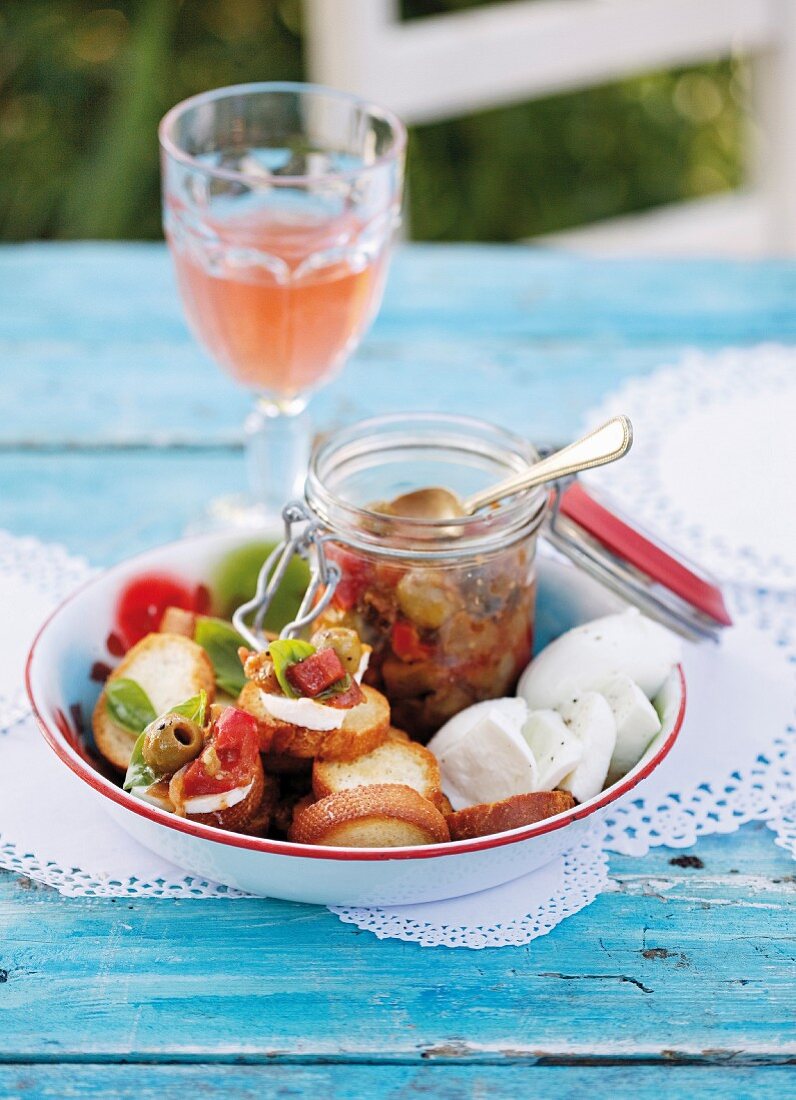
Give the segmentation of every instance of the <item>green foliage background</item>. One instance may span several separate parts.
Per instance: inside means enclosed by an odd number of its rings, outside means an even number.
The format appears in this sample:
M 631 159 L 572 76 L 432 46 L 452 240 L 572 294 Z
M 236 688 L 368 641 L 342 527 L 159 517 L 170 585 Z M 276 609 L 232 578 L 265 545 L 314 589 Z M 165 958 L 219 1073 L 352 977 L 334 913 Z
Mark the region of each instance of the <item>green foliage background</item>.
M 166 109 L 188 95 L 216 86 L 250 80 L 302 78 L 302 9 L 297 0 L 6 0 L 0 7 L 0 239 L 59 238 L 159 238 L 160 228 L 157 123 Z M 732 60 L 691 70 L 651 74 L 616 84 L 416 128 L 412 131 L 408 167 L 412 237 L 433 240 L 513 240 L 675 200 L 724 190 L 740 183 L 746 74 L 742 61 Z M 411 19 L 480 5 L 478 0 L 403 0 L 403 17 Z

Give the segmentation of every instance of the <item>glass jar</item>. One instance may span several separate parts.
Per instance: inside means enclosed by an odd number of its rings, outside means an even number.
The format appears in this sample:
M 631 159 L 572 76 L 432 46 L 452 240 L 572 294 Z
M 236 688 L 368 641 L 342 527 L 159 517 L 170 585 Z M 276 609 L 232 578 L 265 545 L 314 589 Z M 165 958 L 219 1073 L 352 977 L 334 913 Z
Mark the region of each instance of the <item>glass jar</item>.
M 426 739 L 456 713 L 479 700 L 509 695 L 531 655 L 534 611 L 536 538 L 547 508 L 547 493 L 536 487 L 473 517 L 425 520 L 379 514 L 367 506 L 415 489 L 441 485 L 463 498 L 520 470 L 538 457 L 533 447 L 518 436 L 474 418 L 429 414 L 376 417 L 335 433 L 315 448 L 306 485 L 307 504 L 323 526 L 326 556 L 340 566 L 341 578 L 315 625 L 351 625 L 374 650 L 365 680 L 383 691 L 390 700 L 394 725 L 407 730 L 415 738 Z

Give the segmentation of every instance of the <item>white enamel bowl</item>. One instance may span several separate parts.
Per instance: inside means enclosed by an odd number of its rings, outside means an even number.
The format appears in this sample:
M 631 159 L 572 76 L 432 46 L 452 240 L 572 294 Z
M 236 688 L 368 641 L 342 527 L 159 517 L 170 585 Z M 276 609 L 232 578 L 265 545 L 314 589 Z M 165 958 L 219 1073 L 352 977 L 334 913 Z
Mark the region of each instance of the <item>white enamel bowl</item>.
M 170 574 L 184 582 L 206 583 L 223 557 L 242 543 L 241 535 L 217 534 L 178 541 L 129 559 L 95 578 L 63 603 L 42 627 L 29 654 L 26 688 L 45 739 L 61 761 L 84 781 L 86 797 L 99 797 L 108 813 L 137 841 L 192 874 L 258 895 L 315 903 L 360 905 L 399 904 L 443 899 L 482 890 L 520 876 L 542 866 L 580 840 L 593 817 L 646 778 L 669 752 L 681 727 L 685 706 L 685 685 L 681 669 L 674 670 L 657 699 L 663 726 L 640 762 L 622 780 L 586 803 L 535 825 L 474 840 L 411 848 L 357 849 L 307 846 L 242 836 L 180 819 L 130 796 L 96 770 L 83 753 L 67 719 L 76 703 L 89 716 L 100 688 L 88 675 L 93 664 L 110 660 L 104 644 L 113 623 L 118 595 L 132 578 L 151 571 Z M 617 609 L 619 601 L 572 567 L 542 557 L 539 562 L 539 599 L 536 642 L 540 646 L 573 625 Z

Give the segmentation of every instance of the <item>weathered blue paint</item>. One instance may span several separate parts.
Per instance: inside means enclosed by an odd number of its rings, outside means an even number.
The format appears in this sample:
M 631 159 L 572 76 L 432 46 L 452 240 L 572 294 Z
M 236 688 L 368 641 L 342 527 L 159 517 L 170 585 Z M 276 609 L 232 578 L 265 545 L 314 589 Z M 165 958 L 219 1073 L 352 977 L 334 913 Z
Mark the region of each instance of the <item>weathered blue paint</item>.
M 188 1066 L 131 1066 L 93 1065 L 0 1067 L 0 1095 L 65 1100 L 69 1097 L 113 1097 L 117 1100 L 182 1100 L 197 1093 L 207 1100 L 262 1100 L 266 1098 L 324 1097 L 330 1100 L 370 1100 L 429 1097 L 433 1100 L 465 1100 L 472 1097 L 511 1100 L 527 1096 L 537 1100 L 557 1100 L 595 1096 L 636 1097 L 661 1093 L 661 1070 L 646 1066 L 572 1068 L 493 1065 L 477 1067 L 455 1065 L 394 1066 L 306 1065 L 247 1066 L 198 1063 Z M 722 1100 L 783 1100 L 792 1085 L 792 1068 L 783 1066 L 749 1067 L 739 1066 L 710 1069 L 687 1067 L 668 1069 L 663 1086 L 671 1096 L 697 1096 Z
M 376 940 L 318 909 L 278 902 L 69 900 L 8 874 L 0 876 L 0 1095 L 128 1095 L 170 1097 L 203 1086 L 208 1096 L 311 1095 L 350 1098 L 427 1093 L 436 1097 L 686 1094 L 729 1097 L 787 1095 L 796 1052 L 793 864 L 759 825 L 734 836 L 704 840 L 695 849 L 704 867 L 681 867 L 676 853 L 657 850 L 642 860 L 614 859 L 615 889 L 529 948 L 451 952 Z M 149 245 L 33 246 L 0 251 L 0 527 L 56 540 L 102 564 L 175 535 L 197 514 L 207 495 L 239 488 L 243 474 L 239 427 L 247 401 L 204 359 L 185 332 L 163 248 Z M 397 258 L 383 313 L 345 376 L 317 398 L 319 426 L 392 407 L 474 410 L 539 438 L 563 438 L 575 431 L 586 408 L 625 377 L 674 360 L 684 347 L 796 339 L 796 264 L 600 263 L 516 248 L 411 248 Z

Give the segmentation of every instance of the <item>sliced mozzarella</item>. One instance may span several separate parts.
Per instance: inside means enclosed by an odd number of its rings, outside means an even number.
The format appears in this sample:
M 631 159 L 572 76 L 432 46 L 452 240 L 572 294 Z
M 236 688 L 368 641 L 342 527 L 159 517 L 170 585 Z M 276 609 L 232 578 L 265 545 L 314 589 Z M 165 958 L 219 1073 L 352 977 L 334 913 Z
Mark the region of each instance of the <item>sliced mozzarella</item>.
M 518 692 L 532 709 L 555 708 L 585 691 L 594 691 L 607 680 L 617 675 L 626 675 L 636 682 L 648 698 L 653 698 L 681 656 L 680 640 L 663 627 L 645 617 L 635 608 L 624 612 L 607 616 L 576 627 L 552 642 L 531 662 L 519 681 Z
M 195 815 L 222 811 L 232 807 L 243 801 L 253 788 L 253 781 L 247 785 L 219 794 L 211 794 L 194 797 L 184 800 L 184 812 L 189 815 Z
M 159 808 L 170 812 L 174 812 L 174 807 L 168 795 L 168 785 L 159 782 L 151 786 L 134 786 L 130 789 L 130 793 L 141 800 Z
M 528 706 L 522 698 L 499 698 L 474 704 L 455 715 L 445 723 L 426 746 L 438 756 L 457 740 L 466 733 L 482 718 L 487 715 L 494 715 L 500 722 L 520 732 L 528 715 Z
M 262 692 L 262 702 L 270 714 L 278 720 L 296 726 L 319 731 L 327 731 L 341 728 L 348 712 L 346 709 L 327 706 L 305 697 L 292 699 L 282 695 L 275 695 Z
M 464 733 L 437 754 L 440 766 L 443 787 L 455 810 L 479 803 L 498 801 L 520 793 L 532 792 L 537 789 L 538 773 L 533 755 L 519 728 L 500 714 L 500 710 L 493 708 L 475 719 Z
M 568 727 L 559 713 L 552 710 L 538 710 L 530 713 L 523 727 L 523 734 L 534 756 L 538 770 L 538 790 L 553 790 L 579 763 L 583 754 L 583 743 Z
M 578 802 L 584 802 L 598 794 L 603 789 L 616 742 L 616 725 L 611 708 L 603 696 L 595 692 L 587 692 L 558 708 L 571 733 L 579 739 L 582 745 L 582 758 L 574 769 L 559 783 L 559 787 L 570 792 Z
M 605 698 L 613 712 L 616 725 L 616 743 L 609 767 L 609 779 L 612 783 L 628 772 L 639 760 L 653 737 L 661 729 L 661 721 L 652 704 L 636 683 L 625 674 L 613 678 L 601 687 L 600 692 Z
M 262 692 L 263 704 L 272 716 L 281 721 L 297 726 L 318 731 L 328 731 L 341 728 L 346 718 L 347 709 L 331 707 L 306 697 L 292 699 L 282 695 L 275 695 Z M 367 668 L 372 650 L 370 646 L 365 646 L 354 678 L 359 684 Z

